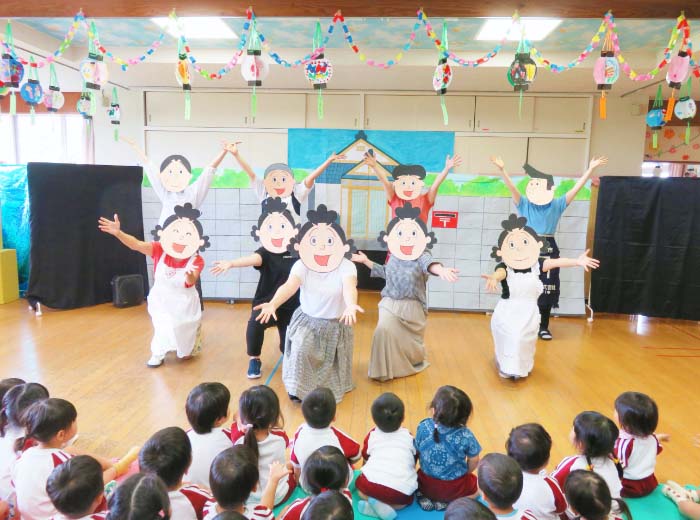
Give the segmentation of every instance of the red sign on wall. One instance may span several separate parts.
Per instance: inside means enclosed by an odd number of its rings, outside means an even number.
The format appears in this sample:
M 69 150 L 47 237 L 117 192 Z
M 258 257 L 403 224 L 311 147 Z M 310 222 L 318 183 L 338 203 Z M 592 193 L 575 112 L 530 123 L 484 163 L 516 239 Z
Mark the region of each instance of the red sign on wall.
M 432 227 L 442 229 L 453 228 L 457 228 L 458 218 L 458 212 L 454 211 L 435 211 L 435 209 L 432 213 Z

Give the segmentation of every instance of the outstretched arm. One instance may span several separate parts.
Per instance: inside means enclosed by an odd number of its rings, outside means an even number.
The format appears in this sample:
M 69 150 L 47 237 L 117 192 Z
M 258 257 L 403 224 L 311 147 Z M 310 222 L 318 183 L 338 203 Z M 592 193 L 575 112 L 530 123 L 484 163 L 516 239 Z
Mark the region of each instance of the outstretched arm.
M 194 204 L 195 208 L 199 208 L 204 202 L 215 176 L 217 169 L 226 155 L 227 153 L 225 141 L 222 145 L 222 149 L 212 161 L 207 168 L 205 168 L 199 177 L 189 189 L 195 190 L 194 195 Z
M 446 281 L 452 282 L 453 283 L 458 281 L 458 276 L 459 270 L 454 268 L 449 268 L 438 262 L 433 262 L 428 268 L 428 272 L 433 275 L 437 276 Z
M 136 144 L 134 140 L 126 136 L 121 135 L 120 140 L 128 144 L 133 150 L 139 158 L 145 166 L 149 161 L 149 160 L 144 151 Z
M 543 271 L 546 272 L 555 268 L 568 267 L 574 267 L 581 266 L 587 272 L 591 269 L 597 269 L 600 264 L 599 260 L 592 258 L 588 256 L 590 249 L 588 249 L 577 258 L 576 259 L 568 258 L 546 259 L 543 263 Z
M 500 171 L 503 178 L 504 182 L 510 191 L 513 199 L 516 205 L 520 203 L 521 196 L 515 185 L 506 170 L 504 162 L 501 157 L 492 156 L 490 159 L 493 164 L 498 167 Z
M 357 303 L 358 294 L 357 289 L 357 276 L 350 276 L 343 279 L 343 297 L 346 307 L 346 308 L 343 314 L 340 318 L 340 322 L 346 325 L 353 325 L 357 322 L 356 312 L 364 313 L 364 311 Z
M 594 157 L 589 163 L 589 167 L 578 180 L 574 186 L 566 193 L 566 204 L 569 205 L 573 201 L 577 194 L 586 183 L 595 169 L 600 166 L 607 164 L 608 160 L 607 157 L 603 157 L 597 158 Z
M 303 183 L 307 189 L 311 189 L 314 185 L 315 181 L 331 163 L 338 159 L 344 159 L 346 156 L 343 154 L 337 154 L 333 153 L 323 163 L 304 179 Z
M 131 147 L 138 157 L 140 161 L 148 179 L 156 194 L 161 201 L 164 199 L 166 190 L 164 188 L 156 170 L 143 150 L 137 145 L 133 139 L 125 136 L 120 136 L 120 139 Z
M 267 323 L 272 318 L 277 319 L 275 311 L 298 291 L 301 285 L 301 280 L 295 274 L 290 274 L 288 280 L 281 286 L 279 288 L 270 302 L 261 304 L 254 307 L 253 310 L 260 310 L 260 314 L 255 319 L 263 324 Z
M 223 273 L 232 268 L 257 267 L 262 266 L 262 258 L 259 254 L 256 253 L 233 260 L 225 260 L 215 261 L 211 271 L 213 274 L 218 275 Z
M 486 280 L 486 288 L 488 292 L 498 293 L 499 289 L 498 284 L 504 280 L 507 276 L 506 270 L 500 267 L 493 273 L 489 275 L 483 274 L 480 277 Z
M 244 159 L 240 154 L 240 152 L 238 149 L 238 145 L 242 143 L 239 141 L 232 143 L 226 144 L 225 149 L 234 156 L 239 165 L 247 175 L 251 183 L 255 181 L 256 177 L 255 173 L 251 167 Z
M 439 188 L 442 183 L 446 178 L 448 174 L 451 169 L 458 166 L 462 164 L 462 157 L 456 154 L 452 157 L 449 155 L 447 155 L 444 168 L 442 172 L 438 175 L 428 191 L 428 198 L 430 203 L 433 204 L 435 201 Z
M 379 164 L 374 156 L 368 153 L 365 154 L 364 162 L 375 174 L 381 182 L 388 200 L 393 199 L 395 193 L 393 183 L 389 181 L 386 170 Z
M 141 241 L 131 235 L 123 232 L 120 228 L 120 223 L 117 213 L 114 216 L 114 221 L 101 217 L 98 222 L 98 228 L 102 231 L 114 236 L 132 250 L 137 251 L 148 256 L 153 256 L 153 248 L 152 243 Z

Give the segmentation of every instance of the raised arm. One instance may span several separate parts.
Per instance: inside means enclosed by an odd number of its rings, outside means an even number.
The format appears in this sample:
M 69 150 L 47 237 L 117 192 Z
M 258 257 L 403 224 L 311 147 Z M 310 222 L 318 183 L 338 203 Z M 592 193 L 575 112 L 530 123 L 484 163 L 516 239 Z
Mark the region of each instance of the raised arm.
M 261 304 L 254 307 L 253 310 L 260 310 L 259 314 L 256 318 L 256 320 L 264 324 L 270 320 L 270 316 L 277 320 L 276 314 L 276 310 L 299 290 L 301 283 L 301 279 L 291 273 L 286 283 L 279 287 L 274 296 L 270 302 Z
M 247 175 L 251 183 L 255 181 L 256 177 L 255 173 L 251 167 L 244 159 L 240 154 L 240 152 L 238 149 L 238 145 L 242 143 L 239 141 L 232 143 L 226 144 L 225 149 L 234 156 L 239 165 Z
M 142 164 L 142 166 L 151 185 L 159 199 L 162 201 L 165 195 L 165 190 L 154 166 L 141 148 L 137 145 L 133 139 L 125 136 L 121 136 L 120 139 L 131 147 L 138 157 Z
M 149 161 L 149 160 L 144 151 L 136 144 L 134 140 L 126 136 L 120 135 L 120 140 L 129 145 L 133 150 L 144 165 L 146 165 Z
M 194 190 L 194 205 L 197 209 L 203 204 L 216 174 L 217 169 L 226 155 L 227 153 L 225 142 L 221 150 L 212 161 L 207 168 L 205 168 L 199 177 L 188 189 Z
M 515 185 L 506 170 L 504 162 L 501 157 L 492 156 L 490 159 L 493 164 L 498 167 L 500 171 L 503 178 L 504 182 L 510 191 L 513 199 L 516 205 L 519 204 L 521 196 Z
M 331 163 L 338 159 L 345 159 L 346 156 L 343 154 L 337 154 L 333 153 L 323 163 L 304 179 L 303 183 L 307 189 L 311 189 L 314 185 L 315 181 Z
M 138 240 L 138 239 L 120 230 L 120 223 L 117 213 L 114 216 L 114 221 L 101 217 L 98 222 L 98 228 L 104 232 L 114 236 L 129 248 L 151 257 L 153 253 L 153 247 L 151 243 Z
M 546 259 L 543 263 L 542 271 L 546 272 L 555 268 L 570 267 L 574 267 L 581 266 L 587 272 L 591 269 L 595 269 L 599 267 L 600 263 L 599 260 L 588 257 L 590 250 L 589 248 L 576 259 L 568 258 Z
M 388 178 L 386 170 L 379 164 L 374 156 L 368 153 L 366 153 L 364 157 L 364 162 L 375 174 L 379 179 L 384 189 L 386 196 L 389 201 L 393 198 L 395 193 L 393 183 Z
M 507 273 L 505 269 L 499 266 L 491 275 L 482 274 L 481 277 L 486 280 L 486 288 L 488 292 L 497 293 L 499 289 L 497 285 L 507 277 Z
M 577 181 L 575 185 L 566 193 L 566 204 L 569 205 L 573 201 L 577 194 L 589 179 L 595 169 L 600 166 L 607 164 L 608 161 L 607 157 L 594 158 L 589 162 L 589 167 Z
M 449 172 L 452 168 L 457 167 L 462 164 L 462 160 L 461 156 L 457 155 L 450 157 L 450 155 L 447 155 L 444 168 L 440 174 L 438 175 L 428 191 L 428 198 L 431 204 L 434 203 L 440 186 L 447 176 Z
M 454 268 L 447 268 L 442 264 L 438 262 L 433 262 L 428 268 L 428 272 L 431 274 L 439 277 L 443 280 L 448 281 L 453 283 L 458 281 L 458 276 L 459 270 Z
M 215 261 L 210 271 L 217 276 L 232 268 L 257 267 L 262 266 L 262 258 L 257 252 L 256 253 L 233 260 L 223 260 Z
M 346 308 L 343 314 L 340 318 L 340 322 L 350 326 L 355 324 L 357 320 L 356 312 L 364 313 L 364 311 L 357 303 L 358 294 L 357 289 L 357 276 L 349 276 L 344 278 L 343 279 L 343 297 L 346 307 Z

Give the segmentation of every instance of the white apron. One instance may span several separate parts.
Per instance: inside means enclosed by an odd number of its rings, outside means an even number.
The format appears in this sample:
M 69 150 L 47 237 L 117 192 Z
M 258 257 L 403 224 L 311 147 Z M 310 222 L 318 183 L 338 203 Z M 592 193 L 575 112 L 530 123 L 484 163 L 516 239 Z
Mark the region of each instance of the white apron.
M 511 268 L 507 268 L 507 281 L 510 292 L 510 299 L 500 299 L 495 308 L 491 322 L 491 326 L 495 347 L 495 354 L 499 369 L 504 374 L 509 376 L 526 377 L 533 370 L 536 343 L 540 324 L 540 315 L 537 303 L 539 295 L 543 292 L 543 285 L 539 278 L 539 262 L 537 262 L 530 273 L 516 273 Z
M 198 338 L 198 332 L 201 320 L 201 308 L 199 298 L 195 287 L 185 287 L 185 272 L 191 267 L 196 257 L 192 257 L 184 267 L 174 268 L 164 263 L 165 253 L 163 253 L 155 270 L 153 286 L 148 296 L 148 311 L 152 319 L 154 330 L 154 334 L 151 344 L 152 355 L 164 357 L 167 352 L 176 351 L 178 357 L 183 358 L 192 354 Z

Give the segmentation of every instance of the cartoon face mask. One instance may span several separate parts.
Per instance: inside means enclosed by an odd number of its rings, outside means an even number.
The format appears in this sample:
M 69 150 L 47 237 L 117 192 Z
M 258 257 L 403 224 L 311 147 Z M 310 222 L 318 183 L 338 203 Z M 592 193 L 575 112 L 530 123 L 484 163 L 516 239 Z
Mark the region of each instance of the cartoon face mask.
M 267 193 L 271 197 L 276 197 L 285 198 L 292 195 L 295 183 L 294 177 L 290 172 L 278 169 L 266 172 L 266 173 L 263 183 Z
M 180 159 L 173 159 L 166 164 L 162 169 L 159 175 L 162 184 L 165 189 L 170 192 L 181 192 L 185 190 L 189 184 L 192 177 L 189 165 L 185 165 Z
M 286 252 L 291 238 L 297 235 L 298 231 L 297 227 L 289 221 L 290 220 L 281 213 L 275 212 L 269 214 L 263 221 L 259 228 L 254 230 L 255 236 L 259 238 L 262 246 L 269 252 L 278 254 Z
M 383 239 L 386 243 L 391 255 L 403 260 L 414 260 L 421 256 L 432 240 L 432 236 L 427 236 L 416 220 L 406 218 L 399 221 L 391 230 L 388 235 L 384 235 Z
M 497 255 L 501 257 L 503 262 L 509 267 L 513 269 L 526 269 L 530 268 L 538 261 L 543 244 L 543 242 L 537 240 L 529 233 L 523 229 L 514 229 L 507 234 L 499 250 L 496 251 Z
M 417 198 L 421 195 L 422 189 L 425 183 L 422 179 L 414 175 L 402 175 L 395 180 L 393 185 L 397 197 L 403 200 L 413 200 Z
M 300 258 L 305 266 L 310 270 L 322 273 L 330 272 L 338 268 L 346 254 L 350 251 L 350 245 L 345 243 L 336 231 L 330 224 L 320 223 L 314 225 L 303 237 L 300 243 L 294 244 L 294 248 L 298 253 Z
M 526 189 L 526 196 L 531 203 L 538 205 L 545 205 L 550 203 L 554 197 L 554 186 L 547 188 L 548 182 L 545 178 L 531 178 L 528 183 Z
M 181 259 L 188 259 L 194 255 L 205 242 L 200 236 L 200 234 L 193 222 L 186 218 L 178 218 L 169 224 L 163 229 L 157 231 L 160 243 L 165 253 L 174 258 Z

